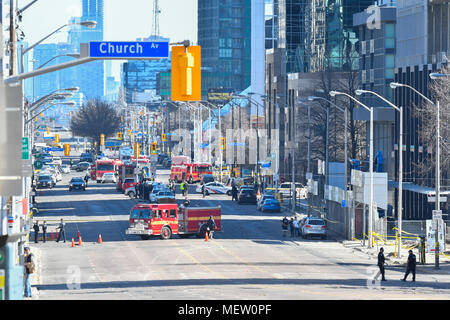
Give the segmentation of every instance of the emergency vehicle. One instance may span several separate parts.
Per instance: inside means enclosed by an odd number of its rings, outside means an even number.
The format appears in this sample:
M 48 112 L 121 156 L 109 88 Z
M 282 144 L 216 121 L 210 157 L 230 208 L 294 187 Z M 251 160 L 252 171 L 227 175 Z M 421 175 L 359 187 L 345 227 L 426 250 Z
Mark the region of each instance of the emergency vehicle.
M 202 239 L 207 231 L 207 223 L 211 215 L 216 225 L 213 231 L 221 231 L 221 207 L 186 207 L 182 206 L 178 207 L 177 204 L 151 204 L 139 203 L 132 207 L 130 211 L 129 222 L 129 227 L 125 233 L 129 235 L 140 235 L 142 239 L 148 239 L 152 236 L 159 236 L 165 240 L 169 239 L 174 235 L 178 235 L 181 237 L 187 237 L 192 235 L 196 235 Z
M 97 160 L 95 164 L 91 167 L 91 180 L 96 180 L 99 184 L 102 180 L 103 174 L 109 172 L 107 173 L 111 173 L 116 174 L 116 166 L 121 163 L 115 160 L 107 159 L 100 159 L 102 160 Z
M 204 174 L 212 174 L 212 166 L 209 164 L 189 163 L 191 164 L 177 165 L 172 164 L 171 171 L 171 180 L 178 182 L 183 182 L 181 181 L 186 180 L 191 184 L 195 182 L 200 182 Z
M 117 166 L 117 173 L 118 177 L 116 186 L 116 190 L 119 191 L 123 191 L 127 188 L 131 186 L 131 185 L 124 186 L 124 184 L 127 180 L 132 179 L 135 185 L 134 178 L 134 173 L 135 165 L 130 163 L 123 163 Z

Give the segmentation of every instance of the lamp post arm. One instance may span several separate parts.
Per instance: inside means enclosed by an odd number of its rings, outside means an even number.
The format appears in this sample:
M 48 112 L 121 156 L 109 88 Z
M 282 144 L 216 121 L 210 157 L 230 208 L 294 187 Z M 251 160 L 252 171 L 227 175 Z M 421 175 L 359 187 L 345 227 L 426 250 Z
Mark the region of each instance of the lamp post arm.
M 413 87 L 405 84 L 403 84 L 401 85 L 410 89 L 416 93 L 424 99 L 433 105 L 436 106 L 436 104 L 423 94 Z
M 388 104 L 396 110 L 400 112 L 400 108 L 382 96 L 375 92 L 371 91 L 362 91 L 365 92 L 370 93 L 376 96 Z
M 31 50 L 53 35 L 65 27 L 69 25 L 70 24 L 65 24 L 43 38 L 31 46 L 24 50 L 21 54 L 22 56 L 24 55 Z
M 361 102 L 350 95 L 346 93 L 340 93 L 338 94 L 344 95 L 351 99 L 352 100 L 366 109 L 366 110 L 371 111 L 371 109 L 373 108 L 369 107 Z

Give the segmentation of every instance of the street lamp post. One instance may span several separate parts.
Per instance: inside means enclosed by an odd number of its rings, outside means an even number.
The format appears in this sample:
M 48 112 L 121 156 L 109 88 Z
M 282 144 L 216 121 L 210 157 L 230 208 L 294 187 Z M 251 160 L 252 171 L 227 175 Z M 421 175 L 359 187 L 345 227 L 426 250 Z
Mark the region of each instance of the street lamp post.
M 372 94 L 376 96 L 385 102 L 397 111 L 399 112 L 399 145 L 398 149 L 399 159 L 399 177 L 398 200 L 398 207 L 397 211 L 398 219 L 398 235 L 397 249 L 399 259 L 401 256 L 402 232 L 402 226 L 403 204 L 402 200 L 403 194 L 403 107 L 399 107 L 389 101 L 380 95 L 375 92 L 366 90 L 356 90 L 356 95 L 361 95 L 365 93 Z
M 73 25 L 78 25 L 87 27 L 92 29 L 96 27 L 97 23 L 96 21 L 81 21 L 83 22 L 69 23 L 64 25 L 60 27 L 37 42 L 31 46 L 24 50 L 24 46 L 22 44 L 21 49 L 20 57 L 21 61 L 21 73 L 25 72 L 24 71 L 24 67 L 23 64 L 24 59 L 23 59 L 25 54 L 50 37 L 54 34 L 58 32 L 62 29 L 68 26 Z
M 374 139 L 373 135 L 374 131 L 373 124 L 373 107 L 369 107 L 364 104 L 350 95 L 346 93 L 336 91 L 332 91 L 328 94 L 333 97 L 337 95 L 342 95 L 346 96 L 369 111 L 370 115 L 370 136 L 369 159 L 370 185 L 369 208 L 369 213 L 368 236 L 368 246 L 370 249 L 373 245 L 373 212 L 374 202 L 373 165 L 373 149 Z
M 436 107 L 436 172 L 435 195 L 435 210 L 440 211 L 440 111 L 439 100 L 435 103 L 413 87 L 402 83 L 392 82 L 390 85 L 392 89 L 403 87 L 408 88 L 413 91 L 425 100 L 431 104 Z M 439 245 L 438 236 L 439 224 L 435 233 L 435 268 L 439 270 Z M 445 74 L 433 73 L 429 75 L 431 79 L 437 79 L 443 77 L 448 77 Z

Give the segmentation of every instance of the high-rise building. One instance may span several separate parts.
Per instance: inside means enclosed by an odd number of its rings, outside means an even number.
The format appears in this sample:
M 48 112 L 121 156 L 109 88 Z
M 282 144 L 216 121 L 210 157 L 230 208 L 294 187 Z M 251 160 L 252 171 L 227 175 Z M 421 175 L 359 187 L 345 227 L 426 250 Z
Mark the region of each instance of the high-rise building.
M 72 25 L 69 31 L 68 41 L 78 52 L 81 43 L 88 43 L 91 41 L 102 41 L 104 33 L 104 4 L 103 0 L 82 0 L 82 14 L 81 18 L 72 18 L 70 22 L 89 21 L 96 21 L 97 23 L 96 27 L 91 29 L 77 25 Z M 102 98 L 105 93 L 105 61 L 95 61 L 72 68 L 72 73 L 75 80 L 79 83 L 80 90 L 88 100 L 89 99 Z
M 126 101 L 128 103 L 144 103 L 154 101 L 158 95 L 156 91 L 157 87 L 157 74 L 161 72 L 171 71 L 171 59 L 160 59 L 158 60 L 139 60 L 135 61 L 131 60 L 121 65 L 121 86 L 125 89 Z M 137 41 L 165 41 L 169 42 L 169 39 L 161 37 L 156 38 L 152 36 L 145 39 L 137 39 Z
M 202 67 L 205 71 L 202 77 L 202 90 L 206 96 L 208 89 L 216 87 L 229 88 L 235 91 L 240 92 L 250 86 L 251 78 L 251 17 L 251 0 L 198 0 L 198 42 L 202 49 Z

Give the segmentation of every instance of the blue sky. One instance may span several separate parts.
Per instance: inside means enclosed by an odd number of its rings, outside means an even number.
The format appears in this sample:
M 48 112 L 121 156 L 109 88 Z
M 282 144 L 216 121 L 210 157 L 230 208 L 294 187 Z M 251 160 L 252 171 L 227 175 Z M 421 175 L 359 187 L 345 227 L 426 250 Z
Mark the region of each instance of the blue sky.
M 104 40 L 115 41 L 130 41 L 150 35 L 152 27 L 153 0 L 104 0 L 105 27 Z M 81 0 L 40 0 L 24 12 L 20 27 L 26 35 L 25 42 L 34 43 L 68 22 L 70 16 L 81 16 Z M 193 43 L 197 44 L 197 0 L 159 0 L 161 13 L 160 18 L 160 34 L 165 37 L 169 37 L 173 43 L 187 39 Z M 67 32 L 62 31 L 49 38 L 45 43 L 64 42 L 67 38 Z M 19 7 L 23 7 L 32 0 L 19 0 Z

